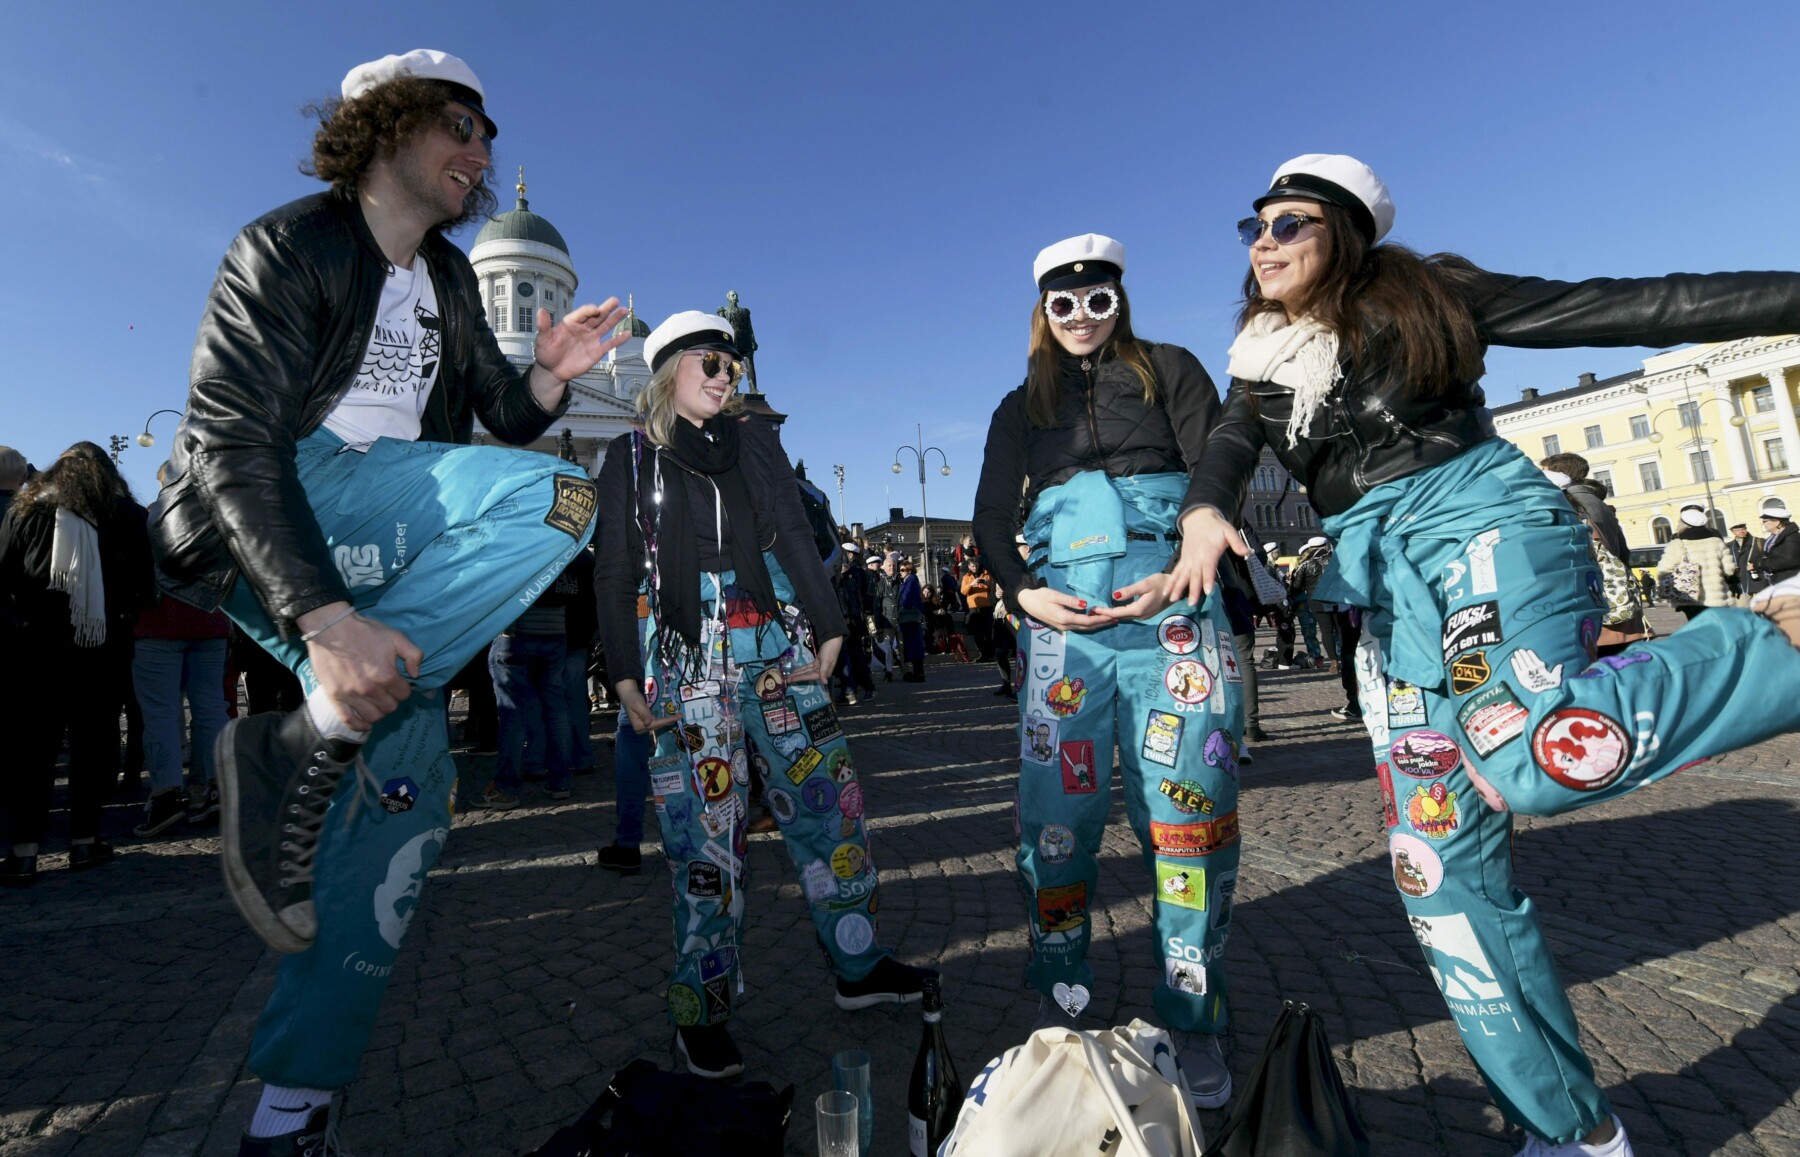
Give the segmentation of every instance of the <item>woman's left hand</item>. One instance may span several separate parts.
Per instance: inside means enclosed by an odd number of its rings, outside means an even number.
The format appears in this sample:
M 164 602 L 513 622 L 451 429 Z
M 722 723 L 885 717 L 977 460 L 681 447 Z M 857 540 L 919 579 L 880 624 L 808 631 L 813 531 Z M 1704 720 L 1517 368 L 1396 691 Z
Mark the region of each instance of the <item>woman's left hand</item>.
M 1091 615 L 1117 621 L 1150 619 L 1180 600 L 1169 597 L 1166 591 L 1169 579 L 1163 574 L 1157 574 L 1128 585 L 1112 593 L 1115 602 L 1127 600 L 1123 606 L 1095 606 L 1090 610 Z
M 786 682 L 790 684 L 804 682 L 825 683 L 836 669 L 838 657 L 842 646 L 842 637 L 835 637 L 820 644 L 812 662 L 795 668 L 786 675 Z

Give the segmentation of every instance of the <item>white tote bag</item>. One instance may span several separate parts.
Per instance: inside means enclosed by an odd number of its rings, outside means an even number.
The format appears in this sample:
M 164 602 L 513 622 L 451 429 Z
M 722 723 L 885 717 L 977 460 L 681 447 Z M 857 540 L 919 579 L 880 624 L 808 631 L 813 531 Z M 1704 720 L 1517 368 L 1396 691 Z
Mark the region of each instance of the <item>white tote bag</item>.
M 1092 1157 L 1097 1153 L 1129 1157 L 1200 1157 L 1205 1145 L 1185 1082 L 1175 1063 L 1173 1045 L 1167 1032 L 1135 1018 L 1127 1027 L 1080 1032 L 1064 1029 L 1043 1029 L 990 1063 L 972 1085 L 956 1126 L 939 1151 L 939 1157 Z

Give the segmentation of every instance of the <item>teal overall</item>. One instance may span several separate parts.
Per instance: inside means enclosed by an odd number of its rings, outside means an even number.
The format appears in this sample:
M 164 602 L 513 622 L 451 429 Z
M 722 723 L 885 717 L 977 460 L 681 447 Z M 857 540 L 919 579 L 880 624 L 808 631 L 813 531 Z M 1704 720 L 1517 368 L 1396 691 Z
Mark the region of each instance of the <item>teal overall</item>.
M 1800 688 L 1800 652 L 1765 618 L 1733 608 L 1709 612 L 1673 635 L 1594 661 L 1605 602 L 1587 531 L 1559 491 L 1511 444 L 1493 438 L 1430 470 L 1373 489 L 1350 510 L 1324 522 L 1337 552 L 1314 597 L 1366 608 L 1356 676 L 1385 808 L 1392 873 L 1427 963 L 1470 1052 L 1507 1119 L 1554 1143 L 1576 1140 L 1605 1120 L 1610 1107 L 1579 1044 L 1576 1021 L 1528 899 L 1512 881 L 1510 814 L 1493 810 L 1476 795 L 1466 770 L 1473 766 L 1520 814 L 1551 815 L 1616 798 L 1699 760 L 1800 727 L 1800 698 L 1767 693 L 1770 687 Z
M 1221 958 L 1228 936 L 1239 861 L 1237 754 L 1242 725 L 1241 667 L 1222 605 L 1214 595 L 1198 615 L 1190 604 L 1177 603 L 1149 621 L 1120 623 L 1091 632 L 1060 632 L 1026 618 L 1018 633 L 1023 684 L 1020 690 L 1019 867 L 1033 949 L 1027 980 L 1040 992 L 1076 1010 L 1090 1000 L 1093 974 L 1086 960 L 1098 879 L 1097 857 L 1111 802 L 1113 754 L 1117 750 L 1126 807 L 1153 890 L 1154 923 L 1160 961 L 1153 1008 L 1168 1028 L 1217 1034 L 1229 1021 Z M 1156 474 L 1115 478 L 1090 470 L 1040 494 L 1025 529 L 1033 568 L 1052 588 L 1109 607 L 1114 590 L 1164 570 L 1172 554 L 1176 513 L 1188 482 L 1185 474 Z
M 255 1031 L 248 1067 L 265 1082 L 292 1087 L 339 1088 L 354 1080 L 406 929 L 418 908 L 424 884 L 449 835 L 457 771 L 450 755 L 441 687 L 549 586 L 592 535 L 594 485 L 578 467 L 547 455 L 514 449 L 379 439 L 364 454 L 349 450 L 323 428 L 298 443 L 298 478 L 357 609 L 408 636 L 425 654 L 410 697 L 374 727 L 361 751 L 374 783 L 346 779 L 329 808 L 317 857 L 313 898 L 319 914 L 319 936 L 308 951 L 282 957 L 276 984 Z M 305 647 L 296 636 L 280 637 L 246 579 L 237 581 L 222 607 L 249 636 L 296 672 L 309 694 L 317 686 Z
M 775 817 L 811 911 L 814 929 L 839 978 L 860 981 L 890 950 L 876 943 L 877 876 L 865 829 L 863 792 L 828 695 L 818 682 L 787 683 L 782 671 L 810 662 L 790 581 L 771 552 L 763 554 L 781 609 L 779 620 L 763 615 L 734 584 L 735 571 L 702 575 L 702 639 L 698 649 L 682 646 L 684 671 L 670 671 L 658 660 L 656 645 L 646 645 L 645 696 L 654 714 L 681 720 L 657 730 L 648 770 L 671 878 L 676 959 L 667 994 L 670 1018 L 678 1027 L 724 1022 L 743 991 L 739 959 L 746 871 L 749 763 L 756 759 L 765 784 L 765 802 Z M 655 619 L 643 620 L 653 639 Z

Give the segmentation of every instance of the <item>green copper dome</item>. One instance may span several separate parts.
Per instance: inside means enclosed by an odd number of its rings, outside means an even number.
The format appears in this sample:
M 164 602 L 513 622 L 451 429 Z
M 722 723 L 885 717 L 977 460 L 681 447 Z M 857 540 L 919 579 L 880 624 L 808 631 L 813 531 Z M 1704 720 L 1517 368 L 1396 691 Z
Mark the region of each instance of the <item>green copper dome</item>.
M 486 242 L 510 240 L 538 242 L 551 246 L 567 255 L 569 251 L 563 236 L 547 219 L 530 211 L 525 197 L 521 195 L 514 210 L 498 214 L 484 225 L 476 236 L 474 244 L 478 246 Z
M 613 335 L 627 334 L 631 337 L 640 338 L 648 338 L 652 332 L 650 327 L 633 312 L 620 322 L 613 331 Z

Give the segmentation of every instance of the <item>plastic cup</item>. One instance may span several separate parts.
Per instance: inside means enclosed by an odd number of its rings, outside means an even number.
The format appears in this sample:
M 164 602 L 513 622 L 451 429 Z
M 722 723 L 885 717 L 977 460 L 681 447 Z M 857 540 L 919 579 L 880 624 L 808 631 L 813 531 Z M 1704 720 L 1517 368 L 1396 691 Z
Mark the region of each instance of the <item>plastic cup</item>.
M 859 1157 L 858 1100 L 853 1094 L 836 1090 L 819 1095 L 815 1104 L 815 1114 L 819 1157 Z
M 858 1107 L 859 1140 L 863 1153 L 870 1153 L 873 1131 L 873 1108 L 871 1090 L 871 1056 L 864 1050 L 846 1050 L 832 1057 L 832 1070 L 835 1089 L 855 1095 Z

